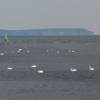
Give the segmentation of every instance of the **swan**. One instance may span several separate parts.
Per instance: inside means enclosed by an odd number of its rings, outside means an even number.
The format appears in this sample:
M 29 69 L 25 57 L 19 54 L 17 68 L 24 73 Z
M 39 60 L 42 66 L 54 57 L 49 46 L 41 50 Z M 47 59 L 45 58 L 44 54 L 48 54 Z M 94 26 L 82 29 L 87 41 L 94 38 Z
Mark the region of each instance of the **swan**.
M 24 49 L 18 49 L 17 53 L 18 52 L 19 53 Z
M 39 70 L 37 71 L 39 74 L 43 74 L 44 72 L 44 70 Z
M 90 64 L 89 66 L 89 70 L 92 71 L 96 69 L 94 68 L 93 68 Z
M 11 67 L 6 68 L 9 70 L 13 70 L 13 68 Z
M 74 68 L 70 68 L 71 73 L 72 72 L 76 72 L 78 70 Z
M 37 67 L 37 65 L 33 65 L 30 67 L 35 68 Z
M 4 53 L 0 53 L 1 56 L 4 56 Z

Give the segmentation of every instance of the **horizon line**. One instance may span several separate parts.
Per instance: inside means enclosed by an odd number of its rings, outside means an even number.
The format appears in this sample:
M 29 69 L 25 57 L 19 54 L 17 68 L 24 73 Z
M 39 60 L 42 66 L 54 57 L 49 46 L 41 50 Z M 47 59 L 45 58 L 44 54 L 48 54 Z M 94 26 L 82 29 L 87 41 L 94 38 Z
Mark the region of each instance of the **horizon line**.
M 69 28 L 65 27 L 67 28 L 63 27 L 65 28 L 59 27 L 52 27 L 48 28 L 25 28 L 19 29 L 21 28 L 17 29 L 12 29 L 4 28 L 0 28 L 0 30 L 9 30 L 7 31 L 12 30 L 17 30 L 15 31 L 20 30 L 43 30 L 46 29 L 44 30 L 49 29 L 82 29 L 86 30 L 91 31 L 91 30 L 87 28 L 77 27 L 67 27 Z

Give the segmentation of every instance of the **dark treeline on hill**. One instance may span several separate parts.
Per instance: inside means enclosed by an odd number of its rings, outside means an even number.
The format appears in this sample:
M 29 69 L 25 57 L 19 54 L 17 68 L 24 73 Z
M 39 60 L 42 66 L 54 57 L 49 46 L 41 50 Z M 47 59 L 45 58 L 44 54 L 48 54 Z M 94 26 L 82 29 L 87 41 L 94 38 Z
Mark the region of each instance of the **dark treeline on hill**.
M 80 35 L 82 36 L 87 35 L 85 36 L 89 35 L 87 36 L 94 35 L 95 35 L 94 32 L 90 31 L 86 29 L 80 28 L 52 28 L 50 29 L 34 29 L 20 30 L 2 30 L 1 28 L 0 32 L 0 36 L 4 36 L 6 34 L 9 36 L 75 36 Z

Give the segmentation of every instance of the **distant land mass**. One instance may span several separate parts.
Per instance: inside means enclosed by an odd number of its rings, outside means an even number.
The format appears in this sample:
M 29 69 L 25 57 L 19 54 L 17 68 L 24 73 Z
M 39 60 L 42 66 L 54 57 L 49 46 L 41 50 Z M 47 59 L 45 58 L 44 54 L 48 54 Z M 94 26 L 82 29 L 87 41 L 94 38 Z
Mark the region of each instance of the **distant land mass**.
M 76 35 L 80 36 L 78 35 L 82 36 L 86 36 L 84 35 L 88 36 L 95 35 L 95 33 L 86 29 L 80 28 L 51 28 L 47 29 L 34 29 L 20 30 L 2 30 L 1 28 L 0 32 L 0 36 L 4 36 L 6 34 L 9 36 L 78 36 Z

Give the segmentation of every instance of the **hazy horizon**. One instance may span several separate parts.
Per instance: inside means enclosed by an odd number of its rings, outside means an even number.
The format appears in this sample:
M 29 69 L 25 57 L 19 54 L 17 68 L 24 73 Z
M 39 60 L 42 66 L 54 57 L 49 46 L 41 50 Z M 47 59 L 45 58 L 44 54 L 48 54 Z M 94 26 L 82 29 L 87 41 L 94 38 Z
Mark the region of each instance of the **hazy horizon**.
M 0 29 L 18 30 L 25 29 L 33 29 L 50 28 L 84 28 L 92 31 L 98 34 L 100 34 L 100 30 L 99 25 L 100 27 L 99 18 L 100 16 L 99 11 L 100 7 L 99 5 L 100 1 L 98 0 L 77 0 L 71 1 L 73 0 L 7 0 L 0 0 Z
M 93 32 L 89 30 L 80 28 L 51 28 L 47 29 L 37 29 L 23 30 L 0 30 L 0 36 L 5 36 L 5 34 L 9 35 L 10 36 L 93 36 L 97 35 Z

